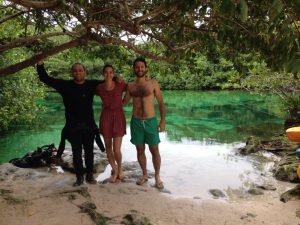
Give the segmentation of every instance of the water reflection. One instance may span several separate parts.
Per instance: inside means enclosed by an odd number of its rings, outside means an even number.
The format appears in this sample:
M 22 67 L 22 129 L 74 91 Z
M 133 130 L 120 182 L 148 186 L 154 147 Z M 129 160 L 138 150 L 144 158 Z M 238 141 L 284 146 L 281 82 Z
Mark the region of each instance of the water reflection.
M 219 189 L 226 192 L 228 188 L 234 190 L 247 190 L 255 183 L 261 183 L 265 180 L 273 182 L 274 180 L 272 177 L 260 176 L 266 173 L 265 167 L 254 167 L 251 161 L 246 157 L 240 156 L 236 154 L 236 149 L 244 145 L 242 143 L 236 144 L 208 144 L 207 142 L 183 140 L 179 143 L 167 141 L 165 133 L 162 137 L 162 142 L 160 146 L 162 159 L 163 159 L 161 172 L 165 183 L 166 188 L 170 190 L 173 195 L 177 197 L 188 197 L 193 198 L 199 196 L 203 199 L 212 198 L 209 192 L 210 189 Z M 153 170 L 151 161 L 148 158 L 148 167 Z

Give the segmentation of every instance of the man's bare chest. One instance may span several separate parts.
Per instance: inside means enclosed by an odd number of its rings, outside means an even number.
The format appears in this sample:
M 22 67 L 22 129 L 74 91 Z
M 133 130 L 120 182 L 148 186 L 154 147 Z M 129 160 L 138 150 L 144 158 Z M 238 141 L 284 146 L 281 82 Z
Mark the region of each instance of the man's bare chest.
M 146 84 L 142 85 L 134 85 L 131 87 L 130 92 L 131 96 L 136 97 L 140 97 L 142 98 L 147 97 L 153 95 L 154 91 L 154 89 L 152 85 L 150 84 Z

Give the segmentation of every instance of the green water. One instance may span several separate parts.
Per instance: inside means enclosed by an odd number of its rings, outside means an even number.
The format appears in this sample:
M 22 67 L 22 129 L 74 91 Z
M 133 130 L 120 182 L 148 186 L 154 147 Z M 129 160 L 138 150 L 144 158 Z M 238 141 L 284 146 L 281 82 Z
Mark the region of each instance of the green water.
M 188 141 L 193 142 L 204 142 L 208 145 L 212 144 L 227 144 L 240 142 L 244 142 L 247 137 L 253 135 L 267 138 L 278 133 L 282 132 L 283 117 L 278 107 L 278 103 L 276 98 L 271 96 L 266 97 L 255 95 L 240 91 L 224 91 L 216 92 L 210 91 L 204 92 L 182 91 L 164 91 L 163 93 L 167 111 L 166 141 L 172 143 L 179 143 Z M 47 112 L 41 113 L 40 118 L 34 125 L 28 126 L 17 126 L 9 131 L 0 134 L 0 164 L 6 162 L 15 157 L 20 157 L 29 151 L 46 144 L 54 143 L 58 145 L 60 138 L 60 131 L 64 124 L 64 108 L 59 94 L 51 93 L 43 104 L 49 108 Z M 96 121 L 98 121 L 99 115 L 101 109 L 99 97 L 95 97 L 94 107 Z M 124 108 L 128 124 L 130 119 L 132 106 L 130 105 Z
M 283 116 L 279 108 L 278 99 L 273 96 L 264 96 L 254 95 L 247 92 L 237 91 L 226 91 L 216 92 L 210 91 L 204 92 L 179 91 L 175 92 L 165 92 L 165 98 L 167 109 L 168 139 L 180 141 L 183 137 L 192 140 L 204 140 L 222 143 L 228 143 L 239 142 L 252 135 L 267 138 L 279 132 L 282 132 Z

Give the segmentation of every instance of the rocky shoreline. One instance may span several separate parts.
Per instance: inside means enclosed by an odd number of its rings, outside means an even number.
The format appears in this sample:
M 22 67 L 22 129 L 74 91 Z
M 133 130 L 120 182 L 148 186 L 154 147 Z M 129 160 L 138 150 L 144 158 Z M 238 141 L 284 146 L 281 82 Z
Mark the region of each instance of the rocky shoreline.
M 271 171 L 276 179 L 280 181 L 295 183 L 300 183 L 300 178 L 297 174 L 298 165 L 300 161 L 296 155 L 296 150 L 300 147 L 300 143 L 291 142 L 284 136 L 277 136 L 279 137 L 274 137 L 270 140 L 262 140 L 258 138 L 254 137 L 249 137 L 246 142 L 246 146 L 239 149 L 240 154 L 245 155 L 257 155 L 261 156 L 261 153 L 265 152 L 269 152 L 279 157 L 279 160 L 275 162 L 274 166 Z M 300 200 L 300 184 L 290 190 L 281 194 L 280 200 L 284 202 L 291 200 Z M 261 187 L 259 188 L 265 189 L 265 187 Z

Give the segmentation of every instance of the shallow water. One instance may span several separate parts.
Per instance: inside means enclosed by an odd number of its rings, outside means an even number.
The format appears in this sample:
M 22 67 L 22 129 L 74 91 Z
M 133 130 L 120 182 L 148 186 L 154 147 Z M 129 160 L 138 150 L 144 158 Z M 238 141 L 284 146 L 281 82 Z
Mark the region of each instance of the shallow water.
M 160 134 L 161 140 L 160 149 L 162 161 L 161 174 L 165 187 L 175 197 L 182 197 L 206 199 L 212 198 L 208 189 L 220 189 L 228 196 L 235 192 L 241 195 L 255 183 L 261 183 L 265 181 L 276 183 L 268 171 L 273 162 L 263 163 L 259 160 L 249 157 L 242 157 L 237 154 L 237 148 L 243 146 L 247 137 L 252 135 L 267 138 L 282 132 L 283 117 L 278 108 L 277 99 L 271 96 L 262 96 L 252 95 L 246 92 L 231 92 L 227 91 L 213 92 L 167 91 L 164 95 L 167 111 L 167 131 Z M 18 126 L 8 132 L 0 134 L 0 163 L 6 162 L 10 159 L 21 156 L 39 146 L 52 143 L 58 145 L 60 137 L 60 131 L 64 124 L 63 109 L 60 97 L 52 94 L 43 104 L 49 108 L 48 112 L 43 114 L 41 120 L 33 126 Z M 135 147 L 129 142 L 130 136 L 128 130 L 122 144 L 123 161 L 136 161 L 136 154 Z M 95 118 L 98 118 L 98 113 L 101 109 L 99 99 L 95 97 Z M 148 169 L 153 172 L 151 156 L 147 149 Z M 130 118 L 131 106 L 124 108 L 128 124 Z M 149 183 L 154 185 L 154 180 L 150 179 Z
M 239 155 L 237 149 L 245 145 L 244 143 L 222 144 L 214 143 L 214 144 L 203 141 L 193 141 L 184 139 L 180 142 L 176 142 L 168 140 L 166 133 L 160 133 L 161 142 L 159 146 L 162 160 L 161 171 L 161 176 L 164 182 L 165 188 L 171 194 L 170 196 L 176 198 L 182 197 L 187 198 L 192 198 L 204 200 L 214 198 L 209 192 L 210 189 L 221 189 L 226 196 L 224 199 L 234 200 L 240 198 L 244 198 L 251 197 L 246 192 L 256 184 L 262 184 L 266 183 L 278 186 L 279 182 L 274 179 L 270 171 L 273 161 L 276 157 L 267 154 L 266 159 L 271 158 L 268 162 L 261 162 L 260 160 L 246 156 Z M 123 140 L 122 150 L 123 156 L 123 162 L 129 162 L 136 161 L 136 153 L 135 146 L 131 145 L 129 135 L 126 135 Z M 108 166 L 105 172 L 98 175 L 97 181 L 102 181 L 110 177 L 111 166 Z M 151 155 L 147 147 L 146 153 L 147 157 L 147 167 L 150 172 L 155 172 L 151 160 Z M 153 186 L 155 183 L 154 178 L 149 179 L 148 185 Z

